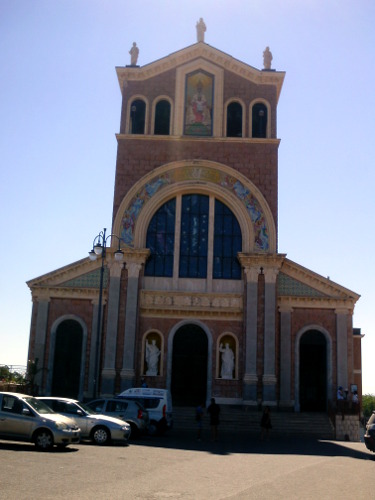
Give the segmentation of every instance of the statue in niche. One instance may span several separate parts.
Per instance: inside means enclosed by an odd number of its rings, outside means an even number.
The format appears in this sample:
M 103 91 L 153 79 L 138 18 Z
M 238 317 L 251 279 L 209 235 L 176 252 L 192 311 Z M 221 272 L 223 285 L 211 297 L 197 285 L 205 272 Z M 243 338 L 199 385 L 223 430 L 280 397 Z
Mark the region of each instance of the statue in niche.
M 224 348 L 222 343 L 220 343 L 219 350 L 222 353 L 221 358 L 221 379 L 233 379 L 234 361 L 234 354 L 233 350 L 229 347 L 229 343 L 226 343 Z
M 159 359 L 161 352 L 156 344 L 156 340 L 154 338 L 151 343 L 151 345 L 147 339 L 146 342 L 146 348 L 145 357 L 147 365 L 147 369 L 146 374 L 148 376 L 158 376 L 158 371 Z
M 136 44 L 136 42 L 133 42 L 133 44 L 129 52 L 129 53 L 131 57 L 131 65 L 133 66 L 137 65 L 138 57 L 139 53 L 139 49 Z
M 271 52 L 268 46 L 267 46 L 263 53 L 263 55 L 264 69 L 269 70 L 271 69 L 271 64 L 273 57 Z
M 197 41 L 200 42 L 204 42 L 204 34 L 206 30 L 206 26 L 203 20 L 203 18 L 200 18 L 199 23 L 198 21 L 196 25 L 197 33 Z

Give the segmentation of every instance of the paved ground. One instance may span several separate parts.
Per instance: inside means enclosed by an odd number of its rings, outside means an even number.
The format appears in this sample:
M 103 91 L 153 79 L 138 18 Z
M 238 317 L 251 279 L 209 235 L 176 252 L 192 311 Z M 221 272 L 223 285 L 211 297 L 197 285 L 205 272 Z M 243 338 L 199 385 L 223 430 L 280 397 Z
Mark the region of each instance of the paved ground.
M 129 499 L 133 500 L 188 499 L 284 499 L 368 499 L 374 497 L 375 485 L 375 455 L 367 451 L 363 443 L 353 443 L 277 437 L 263 442 L 255 435 L 221 433 L 218 442 L 212 442 L 208 439 L 197 442 L 194 433 L 179 433 L 173 431 L 165 437 L 143 438 L 127 446 L 111 446 L 102 448 L 88 444 L 69 447 L 64 451 L 55 450 L 49 453 L 36 452 L 32 445 L 0 441 L 0 499 L 85 499 Z

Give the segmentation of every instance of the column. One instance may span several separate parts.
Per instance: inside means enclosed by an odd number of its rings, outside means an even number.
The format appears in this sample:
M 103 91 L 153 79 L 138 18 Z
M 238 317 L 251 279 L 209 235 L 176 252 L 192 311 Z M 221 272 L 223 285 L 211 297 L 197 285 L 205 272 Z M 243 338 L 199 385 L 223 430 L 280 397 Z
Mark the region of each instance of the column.
M 106 332 L 106 337 L 104 351 L 103 367 L 101 375 L 101 395 L 113 395 L 115 391 L 115 371 L 116 351 L 118 327 L 119 305 L 120 294 L 121 272 L 123 267 L 123 263 L 111 259 L 108 260 L 108 266 L 110 274 L 108 293 L 108 306 Z M 101 345 L 101 340 L 99 337 L 99 345 Z
M 243 397 L 245 404 L 252 405 L 257 405 L 257 384 L 258 380 L 257 373 L 257 330 L 258 308 L 258 281 L 259 269 L 246 267 L 244 270 L 247 281 L 246 286 L 247 291 L 246 310 L 246 342 L 245 365 L 245 373 L 243 379 Z
M 348 388 L 348 309 L 335 309 L 336 319 L 337 359 L 337 385 L 340 386 L 341 385 L 344 389 Z
M 47 330 L 49 307 L 50 298 L 43 298 L 39 297 L 37 300 L 38 305 L 36 322 L 35 335 L 34 353 L 34 357 L 33 361 L 38 362 L 37 367 L 39 370 L 35 377 L 35 385 L 38 386 L 39 390 L 42 388 L 43 376 L 45 372 L 44 359 Z
M 293 407 L 293 403 L 291 400 L 291 356 L 291 316 L 293 309 L 289 306 L 280 306 L 279 310 L 280 312 L 280 406 L 285 407 Z
M 135 376 L 135 349 L 136 333 L 138 310 L 138 299 L 139 273 L 149 254 L 149 250 L 141 251 L 131 254 L 127 254 L 125 258 L 126 262 L 126 268 L 128 272 L 128 280 L 125 319 L 125 333 L 124 340 L 123 363 L 121 374 L 121 391 L 134 386 Z
M 265 284 L 265 309 L 264 313 L 265 317 L 264 328 L 264 361 L 263 384 L 263 405 L 276 405 L 276 387 L 275 358 L 276 358 L 275 345 L 276 335 L 275 337 L 276 315 L 276 282 L 278 273 L 278 269 L 273 267 L 264 268 Z

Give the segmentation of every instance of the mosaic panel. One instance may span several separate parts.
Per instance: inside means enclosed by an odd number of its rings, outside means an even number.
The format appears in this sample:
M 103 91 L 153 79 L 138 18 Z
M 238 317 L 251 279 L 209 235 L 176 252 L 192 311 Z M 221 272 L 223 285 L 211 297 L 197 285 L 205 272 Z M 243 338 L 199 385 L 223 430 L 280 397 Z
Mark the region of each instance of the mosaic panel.
M 278 278 L 278 296 L 289 296 L 312 297 L 325 297 L 326 295 L 311 287 L 295 279 L 288 276 L 283 273 L 279 273 Z
M 205 167 L 186 167 L 171 171 L 154 179 L 150 182 L 144 185 L 135 195 L 123 215 L 121 225 L 121 237 L 126 244 L 132 247 L 134 243 L 134 234 L 135 224 L 141 210 L 151 198 L 165 187 L 179 182 L 195 180 L 210 182 L 218 185 L 234 194 L 241 202 L 245 207 L 253 224 L 255 238 L 254 245 L 255 250 L 260 251 L 268 251 L 269 247 L 269 237 L 266 219 L 259 202 L 252 192 L 247 188 L 236 178 L 221 171 Z
M 80 288 L 100 288 L 100 269 L 96 270 L 91 272 L 77 277 L 71 280 L 66 281 L 61 285 L 65 287 Z M 106 288 L 108 284 L 108 277 L 109 273 L 107 268 L 105 268 L 103 278 L 103 287 Z

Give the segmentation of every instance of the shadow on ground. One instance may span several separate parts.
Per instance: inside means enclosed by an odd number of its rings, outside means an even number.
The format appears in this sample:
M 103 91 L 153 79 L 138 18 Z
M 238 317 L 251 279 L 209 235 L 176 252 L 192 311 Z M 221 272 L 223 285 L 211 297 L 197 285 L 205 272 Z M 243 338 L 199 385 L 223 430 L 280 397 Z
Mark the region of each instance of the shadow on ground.
M 217 442 L 211 442 L 208 430 L 201 441 L 196 440 L 196 433 L 191 431 L 172 430 L 162 436 L 151 437 L 147 436 L 131 443 L 135 446 L 145 446 L 197 451 L 221 455 L 226 455 L 242 453 L 247 454 L 297 455 L 314 456 L 348 457 L 363 460 L 375 460 L 375 455 L 368 451 L 363 443 L 356 443 L 320 440 L 309 437 L 270 435 L 270 440 L 261 440 L 259 434 L 252 433 L 220 431 Z

